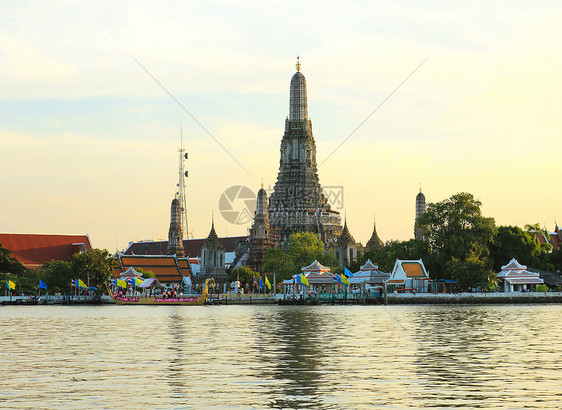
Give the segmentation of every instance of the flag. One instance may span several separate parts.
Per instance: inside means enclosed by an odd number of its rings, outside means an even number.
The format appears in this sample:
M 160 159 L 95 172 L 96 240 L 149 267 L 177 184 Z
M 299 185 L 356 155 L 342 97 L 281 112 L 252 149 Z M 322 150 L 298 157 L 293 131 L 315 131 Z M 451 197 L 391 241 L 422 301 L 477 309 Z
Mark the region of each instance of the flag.
M 297 283 L 300 283 L 307 286 L 310 286 L 308 280 L 304 274 L 301 274 L 297 275 Z
M 350 283 L 345 275 L 341 274 L 340 277 L 341 275 L 341 282 L 339 283 L 344 283 L 348 285 L 350 285 Z
M 259 287 L 262 291 L 263 289 L 263 283 L 260 275 L 258 279 L 259 281 Z
M 138 286 L 143 283 L 143 280 L 139 279 L 141 278 L 133 277 L 135 278 L 131 278 L 131 281 L 134 286 Z
M 344 268 L 344 272 L 345 276 L 349 278 L 353 278 L 353 274 L 350 270 L 345 267 Z
M 44 281 L 40 280 L 39 283 L 39 288 L 41 289 L 45 289 L 46 291 L 47 287 L 47 286 Z
M 340 275 L 336 274 L 334 274 L 333 279 L 336 282 L 340 284 L 342 284 L 341 278 Z
M 15 284 L 13 281 L 9 280 L 6 282 L 6 286 L 8 289 L 15 290 L 16 285 Z
M 127 283 L 123 280 L 117 278 L 114 280 L 114 284 L 119 287 L 124 288 L 128 287 L 127 286 Z
M 77 280 L 77 285 L 78 287 L 86 289 L 87 287 L 85 283 L 80 279 Z
M 253 277 L 254 281 L 254 285 L 257 286 L 258 286 L 258 283 L 256 277 L 255 276 Z
M 264 275 L 265 279 L 265 283 L 268 289 L 271 290 L 271 285 L 267 277 L 267 276 Z
M 77 283 L 75 279 L 72 279 L 71 281 L 71 285 L 72 287 L 76 287 L 77 285 Z

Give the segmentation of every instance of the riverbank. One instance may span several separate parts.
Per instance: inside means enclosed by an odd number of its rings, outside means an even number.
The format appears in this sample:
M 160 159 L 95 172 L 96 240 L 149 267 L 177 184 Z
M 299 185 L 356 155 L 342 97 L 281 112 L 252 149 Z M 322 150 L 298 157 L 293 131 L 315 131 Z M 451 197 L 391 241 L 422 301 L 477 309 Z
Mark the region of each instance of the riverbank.
M 405 305 L 426 304 L 430 305 L 453 304 L 529 304 L 562 303 L 562 292 L 531 292 L 527 293 L 517 292 L 506 293 L 498 292 L 488 293 L 439 293 L 435 294 L 429 293 L 389 293 L 386 300 L 387 305 Z M 283 305 L 349 305 L 353 304 L 376 305 L 385 305 L 384 297 L 363 297 L 357 294 L 340 294 L 322 294 L 315 297 L 303 299 L 282 294 L 273 295 L 263 294 L 231 294 L 209 295 L 207 305 L 272 305 L 276 304 Z M 115 304 L 108 295 L 68 296 L 60 296 L 50 295 L 37 298 L 30 296 L 12 296 L 11 301 L 9 296 L 0 296 L 0 305 L 74 305 Z

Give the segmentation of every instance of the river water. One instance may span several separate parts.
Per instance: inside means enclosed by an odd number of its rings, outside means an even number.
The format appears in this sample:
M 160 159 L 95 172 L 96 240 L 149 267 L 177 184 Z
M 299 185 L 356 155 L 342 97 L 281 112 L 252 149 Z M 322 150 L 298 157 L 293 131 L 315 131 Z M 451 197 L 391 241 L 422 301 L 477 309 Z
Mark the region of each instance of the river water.
M 148 306 L 0 306 L 1 382 L 0 407 L 19 408 L 142 408 L 356 408 L 383 407 L 562 408 L 562 305 L 513 305 L 449 306 L 211 306 L 198 307 Z

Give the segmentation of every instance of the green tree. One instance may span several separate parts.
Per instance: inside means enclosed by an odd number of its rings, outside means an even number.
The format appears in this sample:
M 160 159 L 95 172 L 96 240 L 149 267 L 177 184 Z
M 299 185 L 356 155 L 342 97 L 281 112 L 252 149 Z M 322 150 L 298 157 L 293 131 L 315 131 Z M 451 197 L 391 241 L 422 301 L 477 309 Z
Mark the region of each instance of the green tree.
M 228 281 L 230 282 L 238 280 L 244 285 L 242 286 L 247 286 L 252 283 L 253 283 L 254 277 L 258 277 L 259 273 L 258 273 L 247 266 L 240 266 L 235 269 L 229 273 L 228 277 Z
M 365 253 L 365 261 L 370 258 L 372 262 L 378 264 L 379 268 L 384 272 L 391 272 L 394 266 L 396 259 L 416 260 L 420 258 L 424 260 L 424 264 L 427 265 L 430 260 L 430 256 L 427 242 L 414 239 L 406 241 L 388 241 L 381 247 Z
M 549 256 L 549 263 L 551 264 L 553 272 L 562 272 L 562 249 L 560 249 L 553 251 Z
M 286 249 L 278 248 L 271 248 L 267 250 L 264 262 L 264 272 L 276 273 L 276 278 L 278 282 L 282 280 L 291 278 L 293 275 L 301 272 L 301 268 L 310 264 L 315 260 L 326 266 L 334 268 L 338 266 L 338 262 L 334 252 L 325 250 L 324 245 L 316 234 L 308 232 L 293 233 L 288 239 Z
M 435 279 L 450 277 L 445 268 L 447 263 L 455 258 L 459 264 L 471 257 L 488 264 L 489 247 L 496 231 L 494 219 L 482 216 L 481 209 L 481 202 L 468 193 L 458 193 L 443 201 L 429 204 L 425 213 L 418 218 L 417 227 L 421 228 L 431 255 L 430 272 Z M 481 285 L 474 282 L 473 286 Z
M 41 269 L 42 273 L 42 277 L 48 288 L 51 293 L 60 291 L 65 292 L 71 290 L 71 281 L 73 278 L 73 273 L 70 262 L 55 260 L 45 263 Z
M 546 254 L 541 248 L 535 238 L 529 232 L 515 226 L 499 226 L 490 248 L 490 256 L 493 262 L 493 270 L 498 271 L 513 258 L 517 259 L 521 263 L 528 266 L 541 269 L 545 268 L 547 263 L 546 258 Z
M 446 268 L 449 274 L 451 279 L 457 281 L 458 285 L 461 289 L 467 290 L 468 288 L 477 287 L 481 288 L 483 290 L 493 290 L 497 284 L 496 281 L 496 276 L 493 272 L 487 265 L 485 261 L 479 259 L 472 251 L 466 258 L 462 260 L 454 257 L 446 264 Z
M 276 247 L 271 247 L 266 250 L 266 254 L 264 260 L 263 266 L 264 272 L 272 273 L 276 274 L 277 277 L 281 277 L 285 268 L 286 253 L 283 249 Z
M 143 268 L 135 268 L 136 271 L 140 273 L 144 279 L 155 278 L 156 276 L 152 271 L 141 269 Z
M 100 290 L 108 282 L 112 274 L 114 262 L 114 258 L 110 255 L 108 250 L 94 249 L 89 249 L 87 252 L 73 255 L 71 259 L 71 266 L 72 272 L 75 278 L 82 279 L 87 285 L 96 287 Z
M 25 270 L 26 270 L 23 264 L 21 264 L 18 260 L 11 256 L 11 252 L 9 249 L 5 248 L 0 244 L 0 272 L 10 273 L 16 276 L 20 276 L 24 274 Z

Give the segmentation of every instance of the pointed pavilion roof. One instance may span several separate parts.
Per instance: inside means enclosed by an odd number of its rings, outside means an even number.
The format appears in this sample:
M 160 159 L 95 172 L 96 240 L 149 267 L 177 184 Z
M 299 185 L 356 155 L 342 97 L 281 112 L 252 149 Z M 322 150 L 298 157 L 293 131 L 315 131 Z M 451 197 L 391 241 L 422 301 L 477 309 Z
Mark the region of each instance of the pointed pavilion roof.
M 337 242 L 337 246 L 339 246 L 343 247 L 351 243 L 351 244 L 355 244 L 356 243 L 347 226 L 347 222 L 345 218 L 344 227 L 342 233 L 338 239 Z
M 374 223 L 373 232 L 371 237 L 368 242 L 367 241 L 366 248 L 367 250 L 371 250 L 379 248 L 383 245 L 382 241 L 378 235 L 377 231 L 376 230 L 376 223 L 374 220 Z
M 214 215 L 212 218 L 212 225 L 211 230 L 208 236 L 205 240 L 203 244 L 203 247 L 219 249 L 224 249 L 224 248 L 215 230 L 214 223 Z
M 366 263 L 360 267 L 361 272 L 362 271 L 365 271 L 378 270 L 378 265 L 375 265 L 369 258 Z
M 324 266 L 321 264 L 316 260 L 307 266 L 300 269 L 304 272 L 323 272 L 330 271 L 331 268 L 329 267 Z

